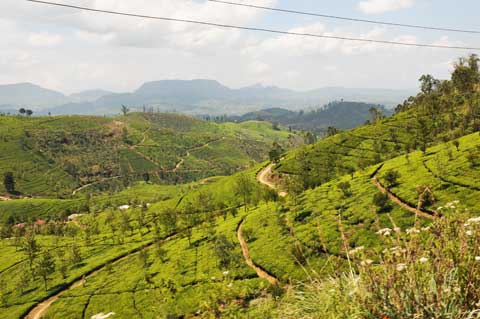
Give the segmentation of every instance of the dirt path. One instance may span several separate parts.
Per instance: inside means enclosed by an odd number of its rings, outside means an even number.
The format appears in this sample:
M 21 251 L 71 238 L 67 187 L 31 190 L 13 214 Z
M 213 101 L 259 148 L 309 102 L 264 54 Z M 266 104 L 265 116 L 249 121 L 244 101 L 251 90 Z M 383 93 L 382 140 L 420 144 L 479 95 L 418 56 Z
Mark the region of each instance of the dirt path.
M 217 142 L 221 140 L 225 139 L 225 137 L 221 137 L 221 138 L 216 139 L 208 142 L 202 145 L 191 148 L 186 150 L 186 153 L 184 157 L 180 159 L 180 161 L 176 164 L 174 170 L 173 168 L 172 172 L 177 172 L 180 167 L 182 166 L 185 161 L 186 158 L 190 156 L 190 152 L 194 151 L 207 147 L 212 143 Z
M 412 207 L 397 196 L 389 191 L 389 190 L 382 185 L 376 176 L 372 176 L 372 181 L 374 184 L 382 193 L 387 195 L 391 201 L 395 203 L 401 207 L 417 215 L 428 219 L 432 219 L 432 220 L 436 218 L 437 217 L 425 211 Z
M 7 201 L 11 200 L 11 198 L 2 196 L 0 196 L 0 201 Z
M 278 191 L 278 189 L 274 183 L 271 179 L 272 171 L 274 164 L 269 164 L 269 165 L 262 169 L 257 175 L 257 180 L 262 184 L 263 184 L 272 189 L 277 190 L 280 197 L 284 197 L 287 196 L 287 193 L 283 191 Z
M 23 318 L 26 319 L 41 319 L 45 315 L 52 304 L 56 301 L 67 291 L 81 286 L 88 279 L 98 274 L 102 270 L 107 266 L 104 265 L 85 274 L 82 279 L 76 281 L 66 288 L 61 290 L 53 296 L 38 304 Z M 141 251 L 149 249 L 153 247 L 157 242 L 153 242 L 145 245 L 127 253 L 119 256 L 110 262 L 111 265 L 116 264 L 124 260 Z M 171 239 L 177 234 L 174 234 L 162 240 L 162 241 L 166 241 Z
M 120 178 L 122 176 L 113 176 L 115 177 L 104 178 L 99 181 L 94 182 L 86 184 L 76 189 L 72 192 L 72 196 L 76 195 L 76 193 L 88 187 L 105 182 L 106 181 Z
M 278 285 L 279 282 L 277 278 L 270 274 L 260 266 L 256 264 L 251 258 L 249 252 L 248 245 L 243 237 L 242 228 L 244 219 L 242 219 L 237 228 L 237 237 L 241 246 L 243 256 L 248 266 L 254 270 L 259 278 L 266 279 L 270 284 L 274 285 Z

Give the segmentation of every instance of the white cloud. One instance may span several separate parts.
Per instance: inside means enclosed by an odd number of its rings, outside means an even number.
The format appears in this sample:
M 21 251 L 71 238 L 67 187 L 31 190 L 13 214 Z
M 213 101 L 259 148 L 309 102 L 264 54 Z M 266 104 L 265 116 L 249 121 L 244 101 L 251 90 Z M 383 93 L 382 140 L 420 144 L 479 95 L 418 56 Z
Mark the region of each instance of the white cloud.
M 358 9 L 364 13 L 369 14 L 376 14 L 408 8 L 414 5 L 415 0 L 363 0 L 358 5 Z
M 438 66 L 452 60 L 463 53 L 456 51 L 394 46 L 389 45 L 248 32 L 210 27 L 79 12 L 63 8 L 52 8 L 16 0 L 0 0 L 0 12 L 9 12 L 8 16 L 0 14 L 0 53 L 0 83 L 31 82 L 68 93 L 85 89 L 100 88 L 121 92 L 134 90 L 144 82 L 172 78 L 181 79 L 204 78 L 216 79 L 229 86 L 237 87 L 259 83 L 299 89 L 307 89 L 325 86 L 376 87 L 414 87 L 420 74 L 431 73 L 438 77 L 448 76 L 448 68 Z M 191 0 L 174 1 L 170 0 L 63 0 L 67 3 L 116 10 L 242 25 L 261 26 L 265 12 Z M 301 18 L 291 31 L 319 34 L 424 43 L 451 43 L 449 38 L 427 34 L 417 38 L 396 29 L 344 24 L 305 23 Z M 261 0 L 270 5 L 275 5 L 276 0 Z
M 41 33 L 33 33 L 28 37 L 28 41 L 31 46 L 39 48 L 44 47 L 53 47 L 61 43 L 62 42 L 62 38 L 61 36 L 57 34 Z

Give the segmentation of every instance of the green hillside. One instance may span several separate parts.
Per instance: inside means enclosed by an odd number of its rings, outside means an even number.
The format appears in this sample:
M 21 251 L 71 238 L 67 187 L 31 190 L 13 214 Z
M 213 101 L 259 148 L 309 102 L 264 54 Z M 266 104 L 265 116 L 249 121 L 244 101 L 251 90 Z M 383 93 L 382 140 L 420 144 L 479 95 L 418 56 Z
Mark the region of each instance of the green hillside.
M 2 240 L 3 251 L 12 258 L 4 258 L 0 278 L 4 278 L 4 294 L 6 301 L 2 317 L 13 318 L 26 311 L 38 300 L 89 272 L 105 264 L 110 265 L 87 278 L 86 284 L 67 291 L 50 308 L 47 318 L 75 318 L 85 311 L 90 316 L 97 313 L 114 311 L 119 318 L 129 318 L 141 315 L 146 317 L 193 314 L 198 311 L 212 315 L 218 312 L 223 316 L 255 316 L 263 309 L 256 304 L 265 303 L 267 308 L 274 307 L 273 299 L 267 296 L 278 293 L 270 290 L 267 282 L 256 278 L 255 272 L 246 265 L 236 238 L 236 227 L 243 221 L 243 231 L 246 235 L 251 258 L 259 265 L 283 283 L 293 280 L 306 280 L 310 276 L 334 272 L 341 265 L 347 270 L 346 251 L 361 246 L 382 250 L 383 245 L 378 230 L 387 227 L 393 228 L 392 223 L 404 230 L 414 225 L 415 214 L 390 201 L 381 207 L 375 205 L 374 196 L 381 193 L 372 180 L 373 171 L 383 185 L 388 185 L 383 176 L 391 169 L 398 170 L 400 178 L 389 190 L 414 208 L 418 198 L 417 189 L 418 185 L 430 185 L 436 200 L 420 209 L 428 213 L 456 198 L 472 211 L 479 209 L 475 183 L 469 186 L 467 177 L 474 181 L 480 171 L 472 169 L 468 154 L 477 153 L 480 146 L 480 136 L 476 133 L 461 138 L 459 151 L 453 150 L 450 159 L 452 144 L 443 144 L 428 149 L 426 157 L 420 152 L 411 153 L 408 158 L 410 165 L 403 165 L 408 159 L 403 156 L 384 162 L 380 170 L 375 166 L 324 184 L 295 198 L 278 202 L 266 191 L 252 191 L 247 213 L 241 208 L 242 200 L 235 193 L 235 183 L 242 175 L 220 178 L 193 188 L 184 196 L 162 200 L 146 208 L 135 208 L 123 213 L 114 208 L 79 218 L 80 227 L 75 224 L 58 225 L 61 236 L 53 234 L 55 226 L 41 228 L 35 238 L 41 248 L 36 259 L 41 258 L 42 250 L 51 249 L 57 265 L 67 264 L 66 278 L 62 280 L 61 267 L 48 277 L 49 290 L 45 292 L 40 277 L 33 281 L 29 278 L 22 294 L 18 290 L 24 272 L 28 272 L 28 255 L 14 247 L 18 244 L 9 240 Z M 439 159 L 448 163 L 449 174 L 440 176 L 435 167 L 426 168 Z M 73 249 L 80 249 L 81 262 L 72 265 Z M 344 192 L 339 187 L 339 182 L 349 182 L 349 192 Z M 177 212 L 176 222 L 170 225 L 171 211 Z M 159 243 L 140 253 L 140 247 L 147 247 L 159 239 Z M 420 216 L 423 225 L 428 225 L 432 220 Z M 349 247 L 344 246 L 341 233 L 348 238 Z M 249 172 L 252 181 L 257 168 Z M 133 250 L 138 252 L 122 258 L 127 253 Z M 166 236 L 170 239 L 166 241 L 160 240 Z M 260 197 L 252 195 L 266 193 Z
M 260 161 L 266 159 L 273 143 L 277 142 L 287 149 L 301 143 L 301 138 L 282 130 L 273 130 L 269 123 L 251 122 L 239 124 L 217 124 L 175 114 L 135 113 L 126 116 L 113 118 L 72 116 L 58 117 L 28 117 L 0 116 L 0 173 L 13 172 L 17 190 L 23 196 L 69 196 L 74 192 L 93 189 L 100 190 L 118 190 L 136 180 L 146 180 L 157 183 L 171 183 L 188 182 L 210 176 L 230 174 L 246 167 L 253 161 Z M 5 192 L 4 185 L 0 185 L 0 194 Z M 81 187 L 90 183 L 92 187 Z
M 480 110 L 478 58 L 474 55 L 467 59 L 461 59 L 452 75 L 452 79 L 440 81 L 430 76 L 424 76 L 420 79 L 421 91 L 416 97 L 412 97 L 403 103 L 397 106 L 395 116 L 383 118 L 382 114 L 373 110 L 371 124 L 343 132 L 331 132 L 330 136 L 313 145 L 306 146 L 288 154 L 288 156 L 277 165 L 276 170 L 280 173 L 299 175 L 305 188 L 311 188 L 343 175 L 415 150 L 425 151 L 427 147 L 443 142 L 449 141 L 480 130 Z
M 373 111 L 372 124 L 332 135 L 316 143 L 276 156 L 277 163 L 263 162 L 227 176 L 206 176 L 231 173 L 253 160 L 261 160 L 262 145 L 271 147 L 274 141 L 295 144 L 298 137 L 274 130 L 267 123 L 215 124 L 177 115 L 135 114 L 117 118 L 93 118 L 88 122 L 75 117 L 34 119 L 4 118 L 10 129 L 3 129 L 5 147 L 24 155 L 2 159 L 3 165 L 29 163 L 25 170 L 42 181 L 40 174 L 56 176 L 52 181 L 65 180 L 81 171 L 70 182 L 80 184 L 111 178 L 109 187 L 102 183 L 92 185 L 87 193 L 65 199 L 41 197 L 0 201 L 1 232 L 0 285 L 0 318 L 8 318 L 221 318 L 476 318 L 480 296 L 480 219 L 479 215 L 480 139 L 477 123 L 480 74 L 471 59 L 459 61 L 450 81 L 441 82 L 429 77 L 422 77 L 422 93 L 397 108 L 397 114 L 386 120 Z M 158 184 L 142 181 L 145 173 L 171 183 Z M 20 187 L 30 175 L 18 176 Z

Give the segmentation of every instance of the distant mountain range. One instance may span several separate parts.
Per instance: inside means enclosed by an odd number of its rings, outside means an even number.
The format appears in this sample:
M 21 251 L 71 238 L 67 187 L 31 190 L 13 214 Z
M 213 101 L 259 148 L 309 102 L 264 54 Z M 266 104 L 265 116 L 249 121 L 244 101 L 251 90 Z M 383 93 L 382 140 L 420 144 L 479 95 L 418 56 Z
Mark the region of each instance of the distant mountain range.
M 28 83 L 5 85 L 0 85 L 0 111 L 5 112 L 15 110 L 21 107 L 31 108 L 38 114 L 45 114 L 49 112 L 54 115 L 67 114 L 115 114 L 119 113 L 121 105 L 127 105 L 133 110 L 147 108 L 162 111 L 174 111 L 189 114 L 241 114 L 262 109 L 279 107 L 292 110 L 309 109 L 315 109 L 331 101 L 342 100 L 380 104 L 390 107 L 395 106 L 416 92 L 415 90 L 371 89 L 364 89 L 331 87 L 302 92 L 270 86 L 256 85 L 238 89 L 231 89 L 213 80 L 163 80 L 143 84 L 140 88 L 130 93 L 114 93 L 102 90 L 92 90 L 73 94 L 69 96 Z

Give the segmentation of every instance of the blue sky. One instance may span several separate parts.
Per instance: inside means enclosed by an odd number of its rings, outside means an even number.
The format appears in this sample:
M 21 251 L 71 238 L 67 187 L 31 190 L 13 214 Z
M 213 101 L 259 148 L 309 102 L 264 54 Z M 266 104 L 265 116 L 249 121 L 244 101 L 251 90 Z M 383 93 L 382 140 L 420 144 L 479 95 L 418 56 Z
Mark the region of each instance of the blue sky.
M 0 52 L 0 83 L 30 82 L 69 93 L 87 89 L 101 88 L 117 91 L 132 91 L 146 81 L 165 79 L 183 79 L 204 78 L 215 79 L 231 87 L 238 87 L 260 83 L 303 90 L 326 86 L 401 88 L 414 88 L 421 74 L 429 73 L 441 78 L 447 78 L 454 60 L 471 52 L 465 51 L 411 48 L 297 37 L 227 30 L 168 22 L 160 22 L 79 12 L 61 8 L 53 8 L 18 0 L 1 0 L 0 5 Z M 64 3 L 118 11 L 263 27 L 321 34 L 399 41 L 480 47 L 480 34 L 476 35 L 397 28 L 270 12 L 196 0 L 56 0 Z M 480 0 L 465 0 L 460 2 L 449 0 L 345 0 L 339 1 L 305 0 L 231 0 L 238 2 L 326 14 L 403 23 L 480 30 L 478 19 Z

